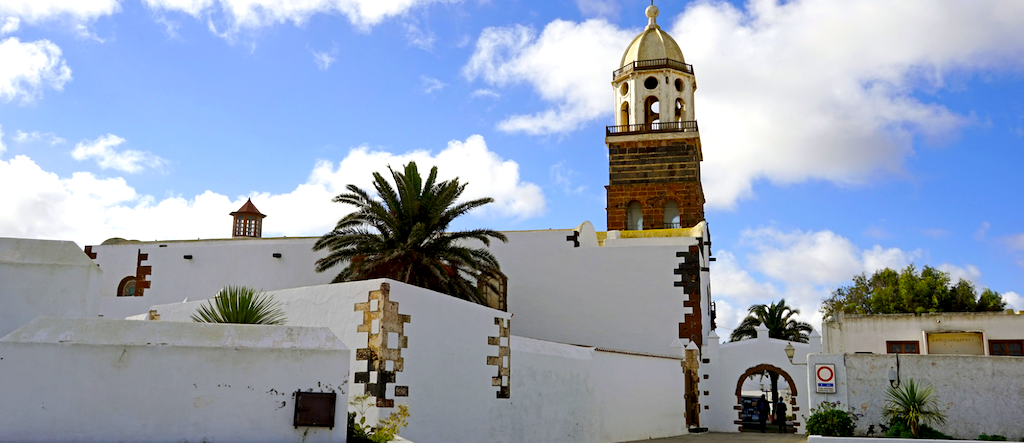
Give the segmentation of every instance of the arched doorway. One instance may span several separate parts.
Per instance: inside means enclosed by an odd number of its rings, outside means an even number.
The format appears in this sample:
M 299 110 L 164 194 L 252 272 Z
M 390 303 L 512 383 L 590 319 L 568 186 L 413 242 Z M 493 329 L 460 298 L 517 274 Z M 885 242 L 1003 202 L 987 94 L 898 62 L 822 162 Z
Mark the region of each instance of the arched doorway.
M 766 372 L 775 373 L 779 375 L 779 382 L 783 380 L 788 384 L 790 395 L 789 404 L 786 409 L 786 414 L 796 416 L 798 391 L 797 386 L 790 375 L 780 368 L 769 364 L 761 364 L 748 369 L 741 375 L 737 381 L 735 393 L 736 397 L 736 404 L 734 408 L 738 413 L 737 419 L 733 422 L 738 425 L 739 432 L 745 431 L 744 426 L 748 426 L 747 431 L 751 430 L 750 426 L 756 423 L 751 418 L 747 412 L 749 405 L 749 400 L 746 405 L 743 393 L 743 385 L 745 381 L 753 376 Z M 788 433 L 796 433 L 795 427 L 800 424 L 794 420 L 785 426 Z M 768 401 L 772 402 L 771 394 L 768 392 Z M 778 432 L 777 428 L 773 426 L 774 432 Z M 775 409 L 773 404 L 772 412 L 774 415 Z M 772 425 L 770 420 L 767 425 Z

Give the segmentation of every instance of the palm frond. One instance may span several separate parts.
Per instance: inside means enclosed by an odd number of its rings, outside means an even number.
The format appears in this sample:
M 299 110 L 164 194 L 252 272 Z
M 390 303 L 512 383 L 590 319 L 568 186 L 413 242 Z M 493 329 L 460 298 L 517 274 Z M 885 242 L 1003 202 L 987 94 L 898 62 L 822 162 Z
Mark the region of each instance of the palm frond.
M 272 296 L 262 291 L 258 291 L 250 287 L 238 286 L 227 286 L 219 291 L 214 298 L 201 305 L 191 317 L 194 322 L 277 325 L 286 323 L 286 319 L 279 303 L 275 302 Z

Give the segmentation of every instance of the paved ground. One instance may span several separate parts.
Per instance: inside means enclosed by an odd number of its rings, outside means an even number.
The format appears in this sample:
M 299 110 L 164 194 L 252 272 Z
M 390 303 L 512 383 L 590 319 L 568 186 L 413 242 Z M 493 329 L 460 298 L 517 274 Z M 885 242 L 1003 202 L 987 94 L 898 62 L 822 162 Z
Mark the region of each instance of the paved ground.
M 641 440 L 634 442 L 623 442 L 627 443 L 721 443 L 730 442 L 753 443 L 757 442 L 770 443 L 788 443 L 805 442 L 807 438 L 803 435 L 753 432 L 744 432 L 742 433 L 711 433 L 691 434 L 673 437 L 659 439 Z

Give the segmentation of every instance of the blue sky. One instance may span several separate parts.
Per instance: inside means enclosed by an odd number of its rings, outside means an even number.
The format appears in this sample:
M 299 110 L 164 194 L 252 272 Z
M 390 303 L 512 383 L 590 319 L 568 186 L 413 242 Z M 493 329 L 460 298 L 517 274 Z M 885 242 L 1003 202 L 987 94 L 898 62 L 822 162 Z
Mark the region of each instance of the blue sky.
M 586 219 L 604 229 L 604 187 L 608 177 L 603 127 L 612 121 L 610 76 L 628 42 L 644 26 L 646 1 L 356 0 L 0 0 L 0 236 L 71 239 L 84 246 L 117 236 L 143 240 L 228 236 L 229 213 L 249 197 L 266 214 L 265 235 L 321 235 L 346 211 L 328 200 L 350 182 L 366 187 L 372 172 L 413 159 L 469 181 L 469 196 L 494 196 L 496 204 L 460 222 L 460 228 L 479 226 L 508 230 L 574 227 Z M 659 23 L 677 39 L 698 80 L 695 108 L 704 146 L 703 178 L 716 256 L 711 289 L 728 328 L 749 304 L 785 298 L 813 322 L 819 300 L 857 273 L 910 263 L 929 264 L 1005 294 L 1016 309 L 1024 309 L 1024 218 L 1019 210 L 1024 133 L 1024 3 L 1013 1 L 789 1 L 760 0 L 748 3 L 661 1 Z

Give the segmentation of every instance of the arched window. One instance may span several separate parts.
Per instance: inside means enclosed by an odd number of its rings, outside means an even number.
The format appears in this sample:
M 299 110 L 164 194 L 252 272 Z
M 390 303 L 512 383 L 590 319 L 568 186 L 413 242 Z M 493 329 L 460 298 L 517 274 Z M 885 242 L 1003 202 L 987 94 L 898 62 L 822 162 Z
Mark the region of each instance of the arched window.
M 629 102 L 624 102 L 621 107 L 620 118 L 620 125 L 630 125 L 629 112 Z
M 650 96 L 645 101 L 645 122 L 653 129 L 658 129 L 660 125 L 660 106 L 658 98 L 655 96 Z
M 118 287 L 116 296 L 121 297 L 127 297 L 135 295 L 135 287 L 136 281 L 135 276 L 128 276 L 121 280 Z
M 685 104 L 681 98 L 677 98 L 675 108 L 675 120 L 680 122 L 685 120 Z
M 664 228 L 669 229 L 675 229 L 680 228 L 680 219 L 679 210 L 677 202 L 671 200 L 665 203 L 664 212 Z
M 637 201 L 631 201 L 627 207 L 627 219 L 626 230 L 643 230 L 643 213 L 641 204 Z

